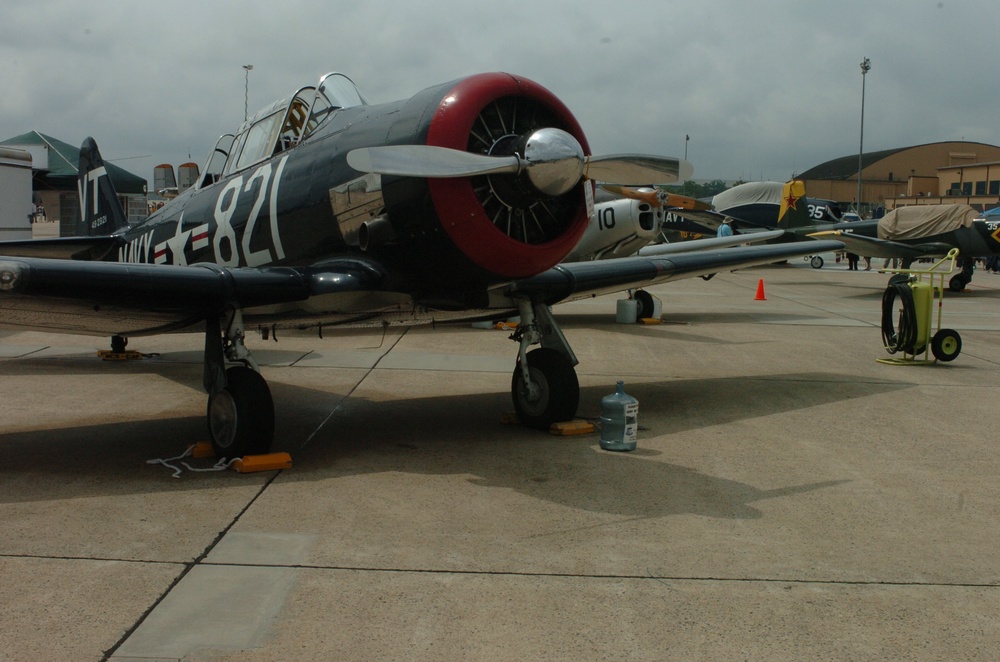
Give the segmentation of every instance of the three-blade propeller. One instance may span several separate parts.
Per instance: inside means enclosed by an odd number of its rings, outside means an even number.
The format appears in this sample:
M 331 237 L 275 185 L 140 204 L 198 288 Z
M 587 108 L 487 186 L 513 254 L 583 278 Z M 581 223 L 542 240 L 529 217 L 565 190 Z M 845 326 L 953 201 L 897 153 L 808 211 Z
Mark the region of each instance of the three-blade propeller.
M 629 154 L 602 156 L 586 156 L 577 140 L 570 133 L 554 128 L 543 128 L 534 132 L 523 141 L 522 154 L 487 155 L 440 147 L 423 145 L 378 146 L 351 150 L 347 156 L 348 165 L 361 172 L 412 177 L 437 178 L 467 177 L 484 175 L 525 173 L 536 189 L 547 195 L 557 196 L 569 192 L 582 178 L 613 184 L 652 185 L 669 183 L 690 178 L 694 168 L 686 161 L 658 156 Z

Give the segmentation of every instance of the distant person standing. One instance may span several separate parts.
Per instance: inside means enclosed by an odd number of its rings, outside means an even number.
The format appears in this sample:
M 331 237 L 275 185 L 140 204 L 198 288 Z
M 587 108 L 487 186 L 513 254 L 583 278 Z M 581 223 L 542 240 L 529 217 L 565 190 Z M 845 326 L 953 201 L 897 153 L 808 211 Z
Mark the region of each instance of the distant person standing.
M 723 222 L 720 226 L 717 231 L 717 237 L 728 237 L 733 236 L 733 231 L 731 225 L 732 218 L 726 217 Z

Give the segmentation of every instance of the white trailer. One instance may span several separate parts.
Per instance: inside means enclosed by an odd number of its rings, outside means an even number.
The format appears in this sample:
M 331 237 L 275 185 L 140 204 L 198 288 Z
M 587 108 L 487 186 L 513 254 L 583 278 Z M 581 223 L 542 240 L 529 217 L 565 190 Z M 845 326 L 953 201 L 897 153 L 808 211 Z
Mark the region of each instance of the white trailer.
M 32 239 L 32 221 L 36 212 L 32 192 L 32 157 L 28 152 L 0 145 L 0 240 Z

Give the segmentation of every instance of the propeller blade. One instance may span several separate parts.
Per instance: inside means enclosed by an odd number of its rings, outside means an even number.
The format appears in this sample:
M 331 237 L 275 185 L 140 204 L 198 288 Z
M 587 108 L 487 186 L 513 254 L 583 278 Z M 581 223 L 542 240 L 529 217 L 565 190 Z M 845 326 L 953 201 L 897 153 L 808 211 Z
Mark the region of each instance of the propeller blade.
M 602 188 L 614 194 L 648 203 L 653 206 L 668 207 L 673 207 L 694 210 L 712 210 L 711 204 L 690 197 L 677 194 L 672 194 L 662 190 L 643 191 L 611 184 L 602 184 Z
M 423 145 L 396 145 L 392 146 L 378 146 L 351 150 L 347 156 L 347 162 L 353 168 L 361 172 L 411 177 L 438 178 L 464 177 L 504 173 L 517 173 L 521 167 L 521 161 L 516 155 L 499 157 L 483 155 L 447 148 Z
M 595 156 L 589 157 L 583 174 L 590 179 L 611 184 L 642 185 L 667 184 L 690 178 L 693 173 L 693 166 L 687 161 L 671 158 L 650 155 L 625 154 L 621 155 Z

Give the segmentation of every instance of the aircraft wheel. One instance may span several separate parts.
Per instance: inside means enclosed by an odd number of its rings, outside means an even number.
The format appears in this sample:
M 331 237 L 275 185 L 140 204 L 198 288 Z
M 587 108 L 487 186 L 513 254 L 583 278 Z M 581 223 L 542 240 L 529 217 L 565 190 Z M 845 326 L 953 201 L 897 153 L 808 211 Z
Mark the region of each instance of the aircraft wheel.
M 824 261 L 822 257 L 817 255 L 812 257 L 810 263 L 811 267 L 815 269 L 820 269 L 824 266 Z
M 654 300 L 651 294 L 643 290 L 638 290 L 634 292 L 633 297 L 637 304 L 637 308 L 636 321 L 638 322 L 644 318 L 652 317 L 654 310 Z
M 209 396 L 207 414 L 211 442 L 217 457 L 230 459 L 250 454 L 268 453 L 272 442 L 274 427 L 274 415 L 273 400 L 265 380 L 256 372 L 244 366 L 237 366 L 226 369 L 227 387 Z
M 949 290 L 953 292 L 963 292 L 969 281 L 965 278 L 963 274 L 958 274 L 949 279 Z
M 557 351 L 549 348 L 537 348 L 527 354 L 528 368 L 533 388 L 529 390 L 522 376 L 522 366 L 519 361 L 513 373 L 511 388 L 513 403 L 518 416 L 522 423 L 530 427 L 547 430 L 553 423 L 570 420 L 575 416 L 579 403 L 579 385 L 576 373 L 568 358 Z
M 932 353 L 936 359 L 945 362 L 954 360 L 960 353 L 962 346 L 962 342 L 960 336 L 956 331 L 949 329 L 941 329 L 932 337 L 931 346 Z

